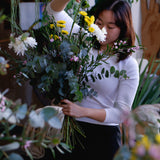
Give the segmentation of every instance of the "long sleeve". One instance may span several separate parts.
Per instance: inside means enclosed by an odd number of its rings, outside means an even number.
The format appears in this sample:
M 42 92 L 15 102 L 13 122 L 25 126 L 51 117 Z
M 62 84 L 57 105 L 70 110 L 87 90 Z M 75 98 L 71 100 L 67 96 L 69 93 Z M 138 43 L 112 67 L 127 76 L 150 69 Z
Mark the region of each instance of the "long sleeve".
M 47 12 L 51 19 L 53 18 L 56 22 L 60 20 L 62 20 L 66 21 L 66 25 L 65 23 L 66 27 L 63 29 L 68 31 L 69 32 L 70 32 L 73 22 L 73 20 L 64 10 L 59 12 L 57 12 L 51 9 L 50 4 L 51 3 L 49 3 L 46 8 Z M 80 28 L 79 25 L 78 26 L 75 22 L 72 32 L 72 33 L 76 33 L 78 32 Z
M 113 107 L 105 109 L 106 113 L 106 118 L 104 122 L 111 123 L 122 123 L 125 117 L 131 109 L 135 96 L 138 87 L 139 81 L 139 70 L 138 65 L 135 59 L 131 58 L 130 59 L 124 67 L 124 71 L 125 69 L 127 72 L 127 76 L 129 76 L 129 79 L 127 79 L 121 78 L 119 84 L 117 96 Z

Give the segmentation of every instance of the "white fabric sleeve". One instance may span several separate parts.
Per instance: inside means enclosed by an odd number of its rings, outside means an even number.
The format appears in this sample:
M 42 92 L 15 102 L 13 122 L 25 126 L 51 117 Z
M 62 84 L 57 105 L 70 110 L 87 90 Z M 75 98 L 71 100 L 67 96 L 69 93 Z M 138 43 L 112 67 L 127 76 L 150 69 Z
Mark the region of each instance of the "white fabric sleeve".
M 62 20 L 66 21 L 66 25 L 65 23 L 66 27 L 63 29 L 68 31 L 69 32 L 70 32 L 73 22 L 73 20 L 64 10 L 59 12 L 57 12 L 52 9 L 51 8 L 50 4 L 49 2 L 46 8 L 47 12 L 51 19 L 55 18 L 54 19 L 56 22 L 60 20 Z M 77 33 L 79 31 L 80 27 L 80 26 L 75 23 L 73 28 L 72 33 Z
M 117 92 L 118 92 L 116 99 L 114 103 L 114 106 L 110 108 L 107 108 L 105 109 L 106 113 L 106 117 L 104 122 L 111 123 L 115 123 L 120 124 L 118 123 L 123 123 L 123 122 L 130 111 L 133 103 L 138 86 L 139 82 L 139 68 L 136 60 L 135 59 L 130 57 L 130 59 L 124 67 L 124 71 L 125 69 L 127 72 L 127 76 L 129 76 L 129 79 L 120 78 L 120 80 L 119 87 Z

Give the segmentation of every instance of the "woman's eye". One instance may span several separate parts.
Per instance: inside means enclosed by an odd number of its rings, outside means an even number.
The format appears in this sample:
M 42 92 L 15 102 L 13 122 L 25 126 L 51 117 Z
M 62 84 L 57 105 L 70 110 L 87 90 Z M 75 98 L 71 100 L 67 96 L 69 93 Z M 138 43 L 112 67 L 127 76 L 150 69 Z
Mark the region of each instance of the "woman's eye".
M 97 25 L 103 25 L 101 23 L 97 23 Z
M 116 27 L 112 26 L 108 26 L 108 29 L 114 29 Z

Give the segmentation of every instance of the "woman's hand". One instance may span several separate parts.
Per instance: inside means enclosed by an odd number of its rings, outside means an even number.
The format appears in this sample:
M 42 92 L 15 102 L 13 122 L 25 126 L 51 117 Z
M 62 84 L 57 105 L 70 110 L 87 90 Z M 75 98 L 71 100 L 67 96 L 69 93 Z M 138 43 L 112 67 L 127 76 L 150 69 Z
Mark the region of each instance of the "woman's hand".
M 58 12 L 64 10 L 66 6 L 70 1 L 71 0 L 52 0 L 51 5 L 52 10 L 53 10 Z M 81 0 L 77 0 L 75 1 L 79 3 L 80 1 Z
M 77 118 L 83 117 L 84 108 L 83 108 L 76 104 L 66 99 L 65 99 L 61 101 L 61 106 L 63 109 L 62 110 L 65 115 L 71 116 Z
M 102 109 L 88 108 L 82 107 L 68 100 L 65 99 L 61 101 L 61 107 L 63 108 L 62 110 L 65 115 L 71 116 L 77 118 L 86 117 L 102 122 L 104 122 L 106 115 L 106 113 L 104 109 Z

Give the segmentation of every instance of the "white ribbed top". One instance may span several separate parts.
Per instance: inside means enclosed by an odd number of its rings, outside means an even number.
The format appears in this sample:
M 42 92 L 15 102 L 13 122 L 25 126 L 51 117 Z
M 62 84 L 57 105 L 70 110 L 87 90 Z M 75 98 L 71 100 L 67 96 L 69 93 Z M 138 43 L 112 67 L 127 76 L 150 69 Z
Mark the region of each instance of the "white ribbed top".
M 103 67 L 104 68 L 109 70 L 111 66 L 114 66 L 116 70 L 126 70 L 127 72 L 127 76 L 129 76 L 129 79 L 124 79 L 123 77 L 117 78 L 113 76 L 112 76 L 108 78 L 104 78 L 101 80 L 96 80 L 96 82 L 89 81 L 89 85 L 99 94 L 95 97 L 88 97 L 82 100 L 82 102 L 77 102 L 77 104 L 83 107 L 100 109 L 104 109 L 106 112 L 106 117 L 104 122 L 100 122 L 86 117 L 81 118 L 77 118 L 78 121 L 81 121 L 95 124 L 106 125 L 118 125 L 118 124 L 123 122 L 125 116 L 131 109 L 132 104 L 135 96 L 139 81 L 139 68 L 136 60 L 131 56 L 128 57 L 128 58 L 117 63 L 117 56 L 113 56 L 107 60 L 108 64 L 104 63 L 100 66 L 99 66 L 95 69 L 93 74 L 100 73 Z M 58 12 L 53 11 L 50 6 L 50 4 L 48 4 L 47 9 L 48 13 L 51 17 L 53 16 L 56 21 L 61 20 L 65 20 L 66 22 L 66 31 L 70 31 L 73 21 L 71 17 L 64 11 Z M 76 24 L 74 26 L 73 33 L 78 32 L 80 27 Z M 94 49 L 93 48 L 90 52 L 90 54 L 98 55 L 98 51 Z

